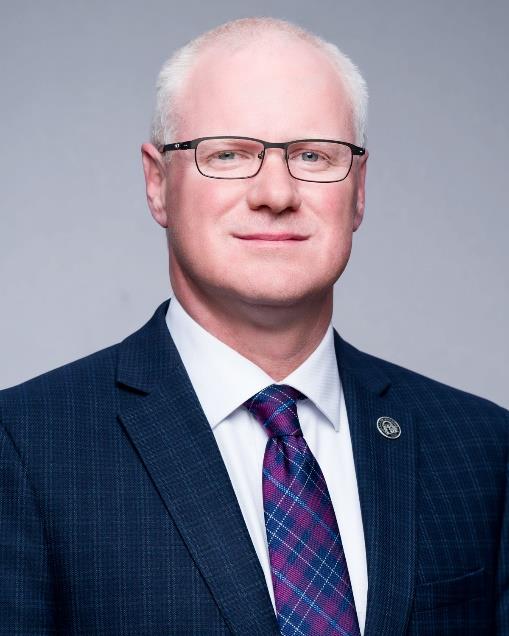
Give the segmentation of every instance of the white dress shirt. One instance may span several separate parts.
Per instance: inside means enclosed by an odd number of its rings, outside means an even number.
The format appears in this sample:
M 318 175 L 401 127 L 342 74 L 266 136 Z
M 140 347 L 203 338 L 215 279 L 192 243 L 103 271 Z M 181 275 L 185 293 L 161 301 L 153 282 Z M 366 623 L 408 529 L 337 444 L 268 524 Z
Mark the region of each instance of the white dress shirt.
M 251 396 L 275 381 L 263 370 L 209 333 L 190 317 L 175 297 L 170 302 L 166 318 L 168 327 L 206 417 L 211 427 L 226 467 L 249 533 L 263 570 L 272 602 L 275 607 L 264 519 L 262 487 L 262 468 L 267 435 L 261 426 L 242 404 Z M 323 472 L 336 515 L 349 572 L 361 634 L 364 632 L 367 594 L 367 570 L 363 528 L 347 414 L 336 359 L 332 326 L 330 326 L 316 349 L 299 367 L 279 383 L 288 384 L 305 394 L 308 399 L 297 402 L 298 415 L 304 437 Z

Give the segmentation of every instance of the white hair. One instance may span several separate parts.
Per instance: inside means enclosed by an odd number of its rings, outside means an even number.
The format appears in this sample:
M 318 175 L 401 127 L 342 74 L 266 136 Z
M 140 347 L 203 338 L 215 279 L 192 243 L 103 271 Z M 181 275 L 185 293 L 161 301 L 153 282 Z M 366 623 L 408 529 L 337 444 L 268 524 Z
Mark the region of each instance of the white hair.
M 285 35 L 290 38 L 307 42 L 326 54 L 336 68 L 347 94 L 352 110 L 355 139 L 357 145 L 364 146 L 366 139 L 367 109 L 368 96 L 366 83 L 357 67 L 336 45 L 317 36 L 290 22 L 272 18 L 244 18 L 225 23 L 197 37 L 176 51 L 164 64 L 158 76 L 156 87 L 156 104 L 152 122 L 151 140 L 154 145 L 159 146 L 176 141 L 179 118 L 178 100 L 187 79 L 200 53 L 207 47 L 219 44 L 238 49 L 247 43 L 268 34 Z

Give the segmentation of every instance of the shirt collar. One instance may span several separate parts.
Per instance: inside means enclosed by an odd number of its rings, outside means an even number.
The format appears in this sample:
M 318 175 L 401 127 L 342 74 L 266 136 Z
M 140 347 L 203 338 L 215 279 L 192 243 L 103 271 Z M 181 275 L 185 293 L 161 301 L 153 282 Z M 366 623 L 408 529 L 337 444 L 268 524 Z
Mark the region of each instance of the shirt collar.
M 253 395 L 275 381 L 259 367 L 205 330 L 187 313 L 174 296 L 170 302 L 166 318 L 166 323 L 209 423 L 214 428 Z M 332 325 L 330 325 L 318 346 L 304 362 L 279 383 L 291 385 L 306 395 L 338 431 L 339 429 L 341 387 L 335 351 Z

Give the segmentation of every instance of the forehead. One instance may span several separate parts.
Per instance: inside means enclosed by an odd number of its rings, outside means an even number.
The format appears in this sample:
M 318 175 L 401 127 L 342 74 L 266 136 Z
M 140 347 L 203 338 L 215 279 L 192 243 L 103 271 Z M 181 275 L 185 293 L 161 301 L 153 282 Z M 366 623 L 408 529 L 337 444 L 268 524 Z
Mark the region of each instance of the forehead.
M 180 97 L 181 135 L 195 137 L 220 134 L 238 134 L 279 141 L 306 136 L 343 138 L 352 136 L 351 109 L 339 72 L 327 55 L 309 43 L 272 35 L 232 48 L 220 45 L 211 46 L 201 53 L 190 74 Z

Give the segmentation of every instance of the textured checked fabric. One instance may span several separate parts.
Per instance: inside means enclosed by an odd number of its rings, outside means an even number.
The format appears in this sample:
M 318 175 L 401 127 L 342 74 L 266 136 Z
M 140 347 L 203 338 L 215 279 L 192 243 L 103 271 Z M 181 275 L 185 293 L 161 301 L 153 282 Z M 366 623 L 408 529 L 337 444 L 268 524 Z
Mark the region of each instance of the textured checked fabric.
M 167 301 L 143 328 L 119 344 L 0 393 L 0 636 L 40 636 L 202 634 L 218 636 L 278 636 L 280 632 L 261 569 L 210 425 L 204 415 L 166 325 Z M 370 602 L 366 620 L 365 636 L 509 636 L 509 412 L 494 404 L 360 352 L 335 334 L 362 508 L 369 573 Z M 393 415 L 403 428 L 401 438 L 389 441 L 377 432 L 375 422 L 380 415 Z
M 263 467 L 263 491 L 265 520 L 276 606 L 281 633 L 285 636 L 314 635 L 326 636 L 331 635 L 358 636 L 359 629 L 350 580 L 336 519 L 324 477 L 318 464 L 303 438 L 297 414 L 297 401 L 306 397 L 292 386 L 271 384 L 243 404 L 263 426 L 269 438 L 265 451 Z

